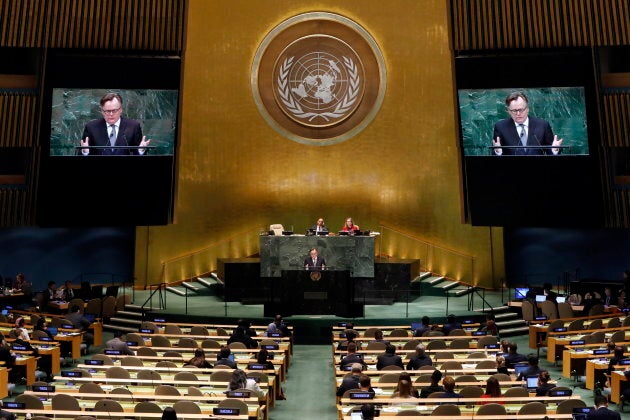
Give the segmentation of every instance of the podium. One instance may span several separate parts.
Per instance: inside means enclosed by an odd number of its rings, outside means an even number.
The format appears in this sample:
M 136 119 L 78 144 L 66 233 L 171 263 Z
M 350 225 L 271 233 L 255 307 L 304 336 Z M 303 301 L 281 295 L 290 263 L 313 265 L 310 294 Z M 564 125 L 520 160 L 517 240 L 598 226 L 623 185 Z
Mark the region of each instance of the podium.
M 342 317 L 363 317 L 363 304 L 354 302 L 354 280 L 350 275 L 349 271 L 345 270 L 334 271 L 328 270 L 283 270 L 280 277 L 271 278 L 272 283 L 270 300 L 265 303 L 264 313 L 265 317 L 272 317 L 279 312 L 285 316 L 306 314 L 313 315 L 336 315 Z

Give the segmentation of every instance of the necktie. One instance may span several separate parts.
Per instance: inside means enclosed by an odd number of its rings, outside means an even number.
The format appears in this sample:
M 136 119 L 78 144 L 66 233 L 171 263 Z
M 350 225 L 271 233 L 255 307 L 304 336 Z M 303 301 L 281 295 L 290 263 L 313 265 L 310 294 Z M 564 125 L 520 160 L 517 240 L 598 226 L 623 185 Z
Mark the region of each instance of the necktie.
M 523 146 L 525 146 L 527 143 L 527 136 L 526 129 L 524 125 L 525 124 L 519 124 L 520 130 L 520 139 Z
M 112 146 L 114 146 L 116 141 L 116 128 L 115 124 L 111 124 L 113 125 L 110 125 L 111 129 L 109 138 L 111 147 Z

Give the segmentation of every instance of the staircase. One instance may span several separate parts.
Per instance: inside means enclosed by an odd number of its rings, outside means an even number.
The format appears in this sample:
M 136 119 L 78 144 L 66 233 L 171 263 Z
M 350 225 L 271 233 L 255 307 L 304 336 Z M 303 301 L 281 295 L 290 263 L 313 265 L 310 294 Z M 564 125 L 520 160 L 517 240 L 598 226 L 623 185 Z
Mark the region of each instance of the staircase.
M 472 292 L 473 288 L 458 281 L 448 279 L 443 276 L 435 275 L 429 272 L 423 272 L 412 281 L 412 285 L 415 282 L 420 284 L 421 286 L 422 295 L 429 296 L 445 296 L 446 293 L 451 297 L 460 297 Z
M 499 307 L 476 309 L 473 311 L 483 313 L 494 313 L 496 323 L 499 329 L 500 336 L 505 337 L 526 334 L 529 332 L 529 327 L 527 322 L 520 318 L 518 313 L 511 311 L 509 306 L 499 306 Z
M 125 332 L 138 332 L 143 320 L 143 314 L 142 307 L 138 305 L 126 304 L 123 311 L 117 311 L 115 315 L 110 318 L 109 322 L 103 325 L 104 330 L 114 331 L 117 330 Z
M 183 297 L 187 295 L 192 296 L 200 295 L 217 294 L 218 290 L 223 288 L 223 282 L 219 279 L 215 273 L 210 273 L 205 276 L 200 276 L 190 280 L 182 282 L 179 286 L 167 286 L 165 289 L 169 292 Z

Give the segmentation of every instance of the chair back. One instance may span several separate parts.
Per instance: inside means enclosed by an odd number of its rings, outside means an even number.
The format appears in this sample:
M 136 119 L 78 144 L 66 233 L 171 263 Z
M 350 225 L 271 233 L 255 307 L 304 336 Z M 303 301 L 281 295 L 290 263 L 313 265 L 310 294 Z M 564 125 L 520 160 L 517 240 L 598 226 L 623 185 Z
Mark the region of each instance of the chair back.
M 572 414 L 574 408 L 581 408 L 586 407 L 586 403 L 584 401 L 576 399 L 569 399 L 571 400 L 566 400 L 559 403 L 556 409 L 556 414 Z
M 78 401 L 75 397 L 65 394 L 53 394 L 51 401 L 51 406 L 53 410 L 81 411 L 80 405 Z
M 454 329 L 450 331 L 448 335 L 451 336 L 465 336 L 467 335 L 465 331 L 462 329 L 461 329 L 457 328 L 459 329 Z
M 561 302 L 563 303 L 558 303 L 558 310 L 559 318 L 571 318 L 575 316 L 572 308 L 570 304 L 566 302 Z
M 435 408 L 432 412 L 432 416 L 460 416 L 461 412 L 459 408 L 455 405 L 451 404 L 443 404 L 445 405 L 440 405 Z
M 534 309 L 533 305 L 530 301 L 526 300 L 525 300 L 523 301 L 522 302 L 522 308 L 521 306 L 523 320 L 528 321 L 533 321 L 535 317 L 534 314 Z
M 270 232 L 273 231 L 274 236 L 281 236 L 283 231 L 284 231 L 284 228 L 282 224 L 271 224 L 269 230 Z
M 106 374 L 106 378 L 130 379 L 130 375 L 129 371 L 119 366 L 113 366 L 109 368 L 108 368 L 105 373 Z
M 168 324 L 164 326 L 164 330 L 165 334 L 179 335 L 183 334 L 182 330 L 181 329 L 178 325 L 172 324 Z
M 137 373 L 137 377 L 138 379 L 142 379 L 154 381 L 157 381 L 162 379 L 160 373 L 157 372 L 153 370 L 142 370 Z
M 546 405 L 540 402 L 535 401 L 533 402 L 529 402 L 524 405 L 519 409 L 518 414 L 521 415 L 546 415 L 547 413 Z
M 556 305 L 556 303 L 552 301 L 546 300 L 547 301 L 540 302 L 541 313 L 542 312 L 546 317 L 547 315 L 547 319 L 557 319 L 558 317 L 558 311 Z
M 482 406 L 477 410 L 476 415 L 499 415 L 503 416 L 507 414 L 505 406 L 500 404 L 494 403 L 490 403 Z
M 462 398 L 480 398 L 483 394 L 484 393 L 483 389 L 479 386 L 465 386 L 460 389 L 459 393 Z
M 459 338 L 452 340 L 449 346 L 449 348 L 454 349 L 468 349 L 470 345 L 470 343 L 469 339 L 463 338 Z
M 109 399 L 104 399 L 97 401 L 94 407 L 94 411 L 101 412 L 123 412 L 124 410 L 121 404 L 117 401 Z
M 388 336 L 391 337 L 408 337 L 409 335 L 408 331 L 403 329 L 393 329 L 389 334 Z

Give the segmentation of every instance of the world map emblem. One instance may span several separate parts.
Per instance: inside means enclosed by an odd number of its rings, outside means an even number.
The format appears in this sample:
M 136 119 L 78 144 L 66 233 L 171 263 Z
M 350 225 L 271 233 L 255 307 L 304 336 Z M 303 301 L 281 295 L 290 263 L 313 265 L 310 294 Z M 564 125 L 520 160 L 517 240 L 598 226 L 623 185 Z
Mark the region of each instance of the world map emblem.
M 358 24 L 340 15 L 322 12 L 314 12 L 296 16 L 281 23 L 268 34 L 260 45 L 252 66 L 251 84 L 256 105 L 267 122 L 279 133 L 292 140 L 302 143 L 321 146 L 341 142 L 354 136 L 366 127 L 378 112 L 384 96 L 386 84 L 386 71 L 383 58 L 376 42 L 365 29 Z
M 363 90 L 363 69 L 360 62 L 356 63 L 356 57 L 333 53 L 326 51 L 313 51 L 298 57 L 293 55 L 287 56 L 279 63 L 276 92 L 277 98 L 284 112 L 291 118 L 301 124 L 316 126 L 326 126 L 337 123 L 349 117 L 361 102 Z

